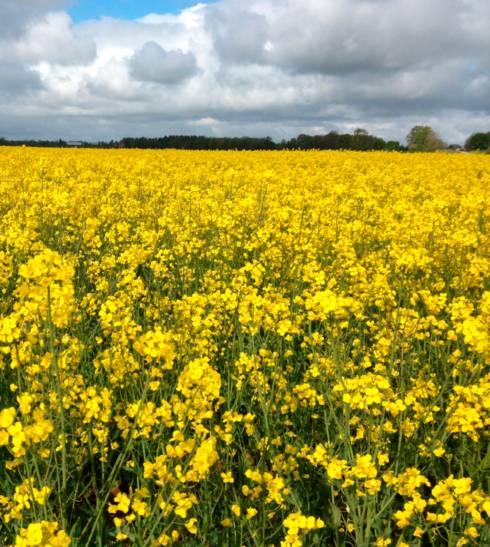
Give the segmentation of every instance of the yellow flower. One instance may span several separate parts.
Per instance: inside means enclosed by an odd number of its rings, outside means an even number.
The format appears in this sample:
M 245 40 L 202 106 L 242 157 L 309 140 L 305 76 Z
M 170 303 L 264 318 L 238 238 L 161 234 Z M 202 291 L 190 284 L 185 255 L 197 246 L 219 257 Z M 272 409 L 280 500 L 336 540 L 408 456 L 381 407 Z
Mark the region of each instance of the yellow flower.
M 41 545 L 43 538 L 43 528 L 42 523 L 32 523 L 27 527 L 26 534 L 26 544 L 32 546 Z
M 231 472 L 227 472 L 225 473 L 221 473 L 220 475 L 222 479 L 225 484 L 232 484 L 234 483 L 234 479 L 232 474 Z
M 197 519 L 195 518 L 191 518 L 185 522 L 185 526 L 186 528 L 190 533 L 195 535 L 197 532 Z
M 1 410 L 0 413 L 0 428 L 7 429 L 13 424 L 15 419 L 16 413 L 15 408 L 11 407 L 12 408 L 6 408 Z
M 433 454 L 438 458 L 443 456 L 446 452 L 446 451 L 441 445 L 433 450 Z
M 27 528 L 22 528 L 15 541 L 15 546 L 18 547 L 49 546 L 54 547 L 69 547 L 71 543 L 71 540 L 64 530 L 60 529 L 56 522 L 41 521 L 29 524 Z

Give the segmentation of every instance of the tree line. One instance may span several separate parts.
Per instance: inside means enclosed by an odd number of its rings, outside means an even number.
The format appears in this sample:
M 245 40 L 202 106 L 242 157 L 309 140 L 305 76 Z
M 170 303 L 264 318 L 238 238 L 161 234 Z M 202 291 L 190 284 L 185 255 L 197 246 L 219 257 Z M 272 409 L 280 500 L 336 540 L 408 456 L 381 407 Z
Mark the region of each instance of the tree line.
M 221 137 L 185 136 L 169 136 L 158 138 L 125 138 L 120 141 L 121 148 L 148 148 L 152 149 L 169 148 L 201 149 L 210 150 L 220 149 L 225 150 L 277 150 L 290 149 L 297 150 L 320 149 L 339 150 L 343 149 L 356 150 L 402 150 L 406 149 L 397 141 L 386 141 L 382 138 L 371 135 L 363 129 L 358 129 L 352 134 L 340 134 L 334 131 L 324 135 L 311 135 L 301 134 L 292 139 L 275 142 L 269 137 L 261 138 L 241 137 L 237 138 Z
M 370 134 L 362 129 L 358 129 L 352 134 L 342 134 L 332 131 L 325 135 L 311 135 L 301 134 L 294 138 L 278 142 L 274 142 L 271 137 L 260 138 L 252 137 L 212 137 L 193 135 L 171 135 L 160 137 L 125 137 L 118 141 L 101 141 L 94 143 L 80 141 L 75 143 L 59 139 L 55 141 L 14 140 L 0 139 L 0 145 L 58 147 L 109 148 L 166 149 L 211 150 L 279 150 L 288 149 L 299 150 L 318 149 L 341 150 L 406 150 L 398 141 L 388 141 Z
M 193 135 L 171 135 L 160 137 L 125 137 L 120 140 L 102 141 L 95 143 L 81 141 L 77 142 L 61 140 L 10 140 L 0 137 L 0 146 L 12 146 L 102 148 L 109 149 L 115 148 L 136 149 L 177 149 L 200 150 L 326 150 L 347 150 L 370 151 L 375 150 L 398 151 L 431 151 L 447 149 L 452 150 L 458 150 L 463 147 L 456 145 L 447 145 L 431 127 L 418 125 L 413 128 L 407 136 L 407 147 L 396 140 L 388 140 L 369 134 L 366 130 L 359 128 L 352 133 L 340 133 L 333 131 L 323 135 L 313 135 L 301 134 L 294 138 L 277 142 L 273 141 L 270 137 L 261 138 L 251 137 L 212 137 Z M 474 133 L 467 140 L 464 147 L 467 151 L 490 150 L 490 132 L 486 133 Z

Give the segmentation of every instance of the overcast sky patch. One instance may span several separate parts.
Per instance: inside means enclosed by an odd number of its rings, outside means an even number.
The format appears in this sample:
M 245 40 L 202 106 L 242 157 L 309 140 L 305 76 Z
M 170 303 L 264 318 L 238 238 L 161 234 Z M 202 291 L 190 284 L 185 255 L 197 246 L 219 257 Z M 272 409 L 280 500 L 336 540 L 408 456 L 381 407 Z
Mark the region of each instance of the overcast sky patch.
M 490 129 L 490 3 L 486 0 L 237 0 L 221 0 L 209 3 L 147 2 L 124 2 L 127 10 L 116 12 L 101 1 L 90 11 L 90 1 L 80 0 L 75 8 L 73 2 L 58 0 L 2 0 L 0 7 L 0 96 L 8 99 L 9 108 L 0 111 L 0 136 L 99 140 L 141 135 L 189 134 L 271 136 L 275 139 L 289 138 L 300 132 L 315 133 L 363 127 L 385 138 L 403 139 L 413 124 L 431 124 L 448 142 L 462 142 L 473 131 Z

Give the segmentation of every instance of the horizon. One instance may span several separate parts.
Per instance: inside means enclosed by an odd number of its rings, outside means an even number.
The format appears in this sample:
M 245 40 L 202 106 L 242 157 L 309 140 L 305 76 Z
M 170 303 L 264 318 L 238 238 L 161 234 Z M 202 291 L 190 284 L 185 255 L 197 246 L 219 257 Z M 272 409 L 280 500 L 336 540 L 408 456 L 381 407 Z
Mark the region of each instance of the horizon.
M 65 138 L 61 137 L 49 139 L 32 139 L 28 138 L 22 139 L 9 139 L 0 134 L 0 145 L 2 140 L 9 142 L 47 142 L 52 143 L 61 142 L 65 144 L 76 143 L 91 145 L 115 143 L 120 143 L 126 139 L 133 139 L 137 140 L 141 139 L 154 140 L 170 138 L 188 138 L 192 137 L 196 138 L 213 139 L 238 139 L 265 140 L 270 139 L 274 144 L 279 145 L 284 142 L 288 142 L 297 138 L 302 134 L 293 136 L 289 139 L 278 140 L 273 138 L 268 135 L 243 135 L 233 136 L 215 135 L 193 134 L 164 134 L 154 137 L 150 137 L 143 135 L 132 137 L 126 135 L 106 140 L 102 139 L 96 140 L 91 140 L 78 138 Z M 325 133 L 310 134 L 306 137 L 324 137 L 330 134 L 345 135 L 353 136 L 355 132 L 345 133 L 332 130 Z M 407 146 L 407 136 L 397 139 L 383 139 L 386 143 L 391 142 L 396 142 L 402 147 Z M 372 133 L 365 128 L 357 128 L 357 130 L 361 129 L 366 132 L 367 137 L 382 138 Z M 459 146 L 464 147 L 464 143 L 453 143 L 445 142 L 446 147 L 455 146 Z

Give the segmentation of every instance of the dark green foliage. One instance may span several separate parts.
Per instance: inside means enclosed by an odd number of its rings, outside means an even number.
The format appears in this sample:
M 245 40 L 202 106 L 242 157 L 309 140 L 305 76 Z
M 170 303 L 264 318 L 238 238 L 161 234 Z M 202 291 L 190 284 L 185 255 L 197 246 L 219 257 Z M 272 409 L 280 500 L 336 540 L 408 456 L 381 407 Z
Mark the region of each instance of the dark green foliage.
M 391 141 L 385 142 L 382 138 L 371 135 L 365 130 L 359 128 L 352 134 L 342 134 L 332 131 L 325 135 L 309 135 L 301 134 L 294 138 L 276 143 L 269 137 L 262 138 L 248 137 L 211 137 L 191 135 L 173 135 L 152 138 L 144 137 L 126 137 L 118 141 L 92 143 L 84 142 L 75 143 L 77 148 L 116 148 L 139 149 L 176 149 L 199 150 L 275 150 L 290 149 L 307 150 L 311 149 L 322 150 L 357 150 L 361 151 L 376 150 L 402 151 L 407 149 L 397 141 Z M 0 139 L 0 146 L 18 146 L 61 147 L 74 147 L 72 143 L 61 140 L 54 141 L 14 140 Z
M 490 150 L 490 132 L 485 133 L 481 132 L 477 132 L 472 134 L 467 140 L 465 144 L 465 149 L 469 151 L 479 150 L 481 151 Z

